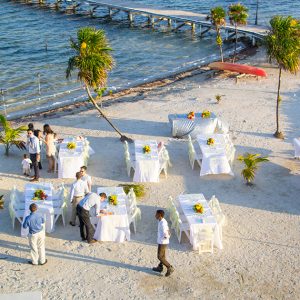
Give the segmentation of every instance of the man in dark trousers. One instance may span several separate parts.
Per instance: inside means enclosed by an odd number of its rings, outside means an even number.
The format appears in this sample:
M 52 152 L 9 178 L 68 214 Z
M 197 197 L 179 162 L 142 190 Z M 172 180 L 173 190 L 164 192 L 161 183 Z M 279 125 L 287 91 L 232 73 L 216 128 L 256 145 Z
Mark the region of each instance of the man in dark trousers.
M 40 144 L 39 140 L 34 134 L 33 130 L 29 129 L 27 132 L 28 136 L 27 141 L 27 146 L 29 150 L 30 158 L 30 159 L 32 162 L 33 167 L 34 171 L 34 175 L 31 181 L 39 181 L 39 170 L 38 163 L 40 160 L 40 153 L 41 149 L 40 148 Z
M 105 193 L 100 193 L 100 196 L 95 193 L 89 193 L 81 200 L 77 206 L 77 212 L 80 224 L 80 234 L 83 241 L 87 240 L 88 243 L 91 244 L 98 242 L 93 238 L 95 231 L 90 221 L 90 216 L 89 212 L 92 207 L 95 207 L 96 212 L 97 216 L 100 212 L 101 208 L 101 202 L 105 200 L 107 197 Z
M 158 221 L 158 227 L 157 240 L 158 246 L 157 257 L 160 262 L 158 266 L 151 269 L 153 270 L 153 271 L 161 273 L 163 270 L 163 266 L 167 267 L 167 271 L 165 275 L 167 277 L 171 275 L 174 271 L 174 269 L 166 259 L 166 253 L 167 247 L 169 243 L 170 233 L 167 221 L 164 218 L 164 211 L 162 210 L 157 210 L 156 213 L 155 217 Z

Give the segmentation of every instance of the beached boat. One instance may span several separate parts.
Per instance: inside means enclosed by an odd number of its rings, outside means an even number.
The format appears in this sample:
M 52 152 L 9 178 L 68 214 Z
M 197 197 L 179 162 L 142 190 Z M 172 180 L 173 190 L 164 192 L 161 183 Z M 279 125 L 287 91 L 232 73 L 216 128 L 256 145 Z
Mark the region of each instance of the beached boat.
M 208 65 L 211 69 L 228 71 L 235 72 L 243 74 L 249 74 L 257 76 L 266 77 L 267 75 L 267 73 L 263 69 L 251 66 L 233 63 L 221 62 L 213 62 Z

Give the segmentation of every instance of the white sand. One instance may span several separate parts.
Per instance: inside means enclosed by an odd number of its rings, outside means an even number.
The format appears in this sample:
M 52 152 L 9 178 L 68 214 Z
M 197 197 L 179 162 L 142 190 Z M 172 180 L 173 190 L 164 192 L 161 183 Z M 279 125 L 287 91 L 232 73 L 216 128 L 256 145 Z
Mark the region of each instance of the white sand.
M 0 261 L 0 293 L 42 290 L 45 299 L 170 299 L 300 299 L 300 262 L 299 258 L 300 244 L 300 176 L 300 162 L 293 159 L 292 137 L 300 136 L 300 76 L 283 75 L 282 89 L 281 126 L 287 137 L 283 142 L 272 137 L 275 130 L 275 113 L 277 78 L 278 70 L 268 67 L 269 78 L 258 81 L 252 78 L 240 80 L 238 84 L 231 78 L 219 77 L 204 81 L 205 75 L 198 75 L 136 97 L 129 96 L 123 97 L 124 102 L 116 103 L 106 108 L 107 113 L 126 134 L 139 139 L 155 138 L 166 142 L 173 164 L 167 179 L 162 176 L 160 184 L 147 184 L 147 195 L 140 203 L 143 221 L 139 226 L 137 234 L 132 234 L 132 240 L 123 244 L 101 243 L 91 246 L 80 241 L 79 228 L 58 224 L 54 233 L 48 236 L 46 243 L 49 263 L 42 267 L 33 267 L 27 264 L 29 253 L 26 239 L 21 238 L 19 223 L 13 231 L 9 215 L 7 202 L 4 210 L 0 211 L 0 258 L 7 258 Z M 170 130 L 167 117 L 169 113 L 198 111 L 210 109 L 230 124 L 232 136 L 238 155 L 248 151 L 269 156 L 270 162 L 262 165 L 256 176 L 254 188 L 246 186 L 240 176 L 241 164 L 236 160 L 233 167 L 236 177 L 218 176 L 199 177 L 199 169 L 192 171 L 189 165 L 186 142 L 170 138 Z M 166 207 L 168 195 L 175 196 L 184 191 L 203 193 L 208 200 L 214 194 L 218 197 L 229 222 L 223 229 L 223 250 L 215 249 L 214 255 L 194 253 L 186 239 L 181 245 L 173 233 L 167 258 L 177 270 L 169 279 L 154 274 L 149 269 L 156 264 L 156 222 L 153 215 L 157 207 Z M 114 186 L 128 181 L 123 160 L 123 146 L 107 124 L 94 110 L 78 114 L 44 120 L 35 123 L 40 128 L 46 120 L 61 137 L 77 134 L 86 136 L 97 153 L 90 159 L 89 172 L 93 176 L 94 186 Z M 27 181 L 20 173 L 21 152 L 14 150 L 9 158 L 1 156 L 1 192 L 8 196 L 10 188 L 15 184 L 21 190 Z M 43 170 L 42 179 L 57 184 L 62 180 L 51 177 Z M 215 104 L 214 97 L 217 93 L 226 95 L 220 104 Z M 261 54 L 248 60 L 264 62 Z M 63 180 L 68 186 L 73 180 Z

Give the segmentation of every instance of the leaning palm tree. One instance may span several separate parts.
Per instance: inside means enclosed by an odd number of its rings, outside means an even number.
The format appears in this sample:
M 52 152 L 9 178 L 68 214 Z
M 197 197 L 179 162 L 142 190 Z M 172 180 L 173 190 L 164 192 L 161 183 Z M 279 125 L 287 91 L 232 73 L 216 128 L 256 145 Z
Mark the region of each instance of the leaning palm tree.
M 222 26 L 226 25 L 225 16 L 226 18 L 226 13 L 223 7 L 218 6 L 218 7 L 213 8 L 211 9 L 209 18 L 212 24 L 215 26 L 217 34 L 216 42 L 220 49 L 220 54 L 222 62 L 224 61 L 223 56 L 223 51 L 222 47 L 223 43 L 221 35 L 220 30 Z
M 276 131 L 274 134 L 275 137 L 280 138 L 284 138 L 283 133 L 279 129 L 279 107 L 281 99 L 280 93 L 281 83 L 282 70 L 287 71 L 291 73 L 296 74 L 300 67 L 300 20 L 297 20 L 289 16 L 290 17 L 275 16 L 270 20 L 271 29 L 265 40 L 266 42 L 267 54 L 269 58 L 270 62 L 274 60 L 278 65 L 279 69 L 279 73 L 277 94 L 276 117 Z
M 74 49 L 75 55 L 69 58 L 68 65 L 66 72 L 66 77 L 70 79 L 73 69 L 78 69 L 78 79 L 84 83 L 89 99 L 94 106 L 105 120 L 106 120 L 121 137 L 121 141 L 132 141 L 131 139 L 123 135 L 120 131 L 106 116 L 93 97 L 91 89 L 93 89 L 97 94 L 101 96 L 106 85 L 108 73 L 114 66 L 114 61 L 111 55 L 112 50 L 109 44 L 104 31 L 89 27 L 85 27 L 78 30 L 77 35 L 77 41 L 71 38 L 70 43 L 73 51 Z
M 247 24 L 248 12 L 248 8 L 241 4 L 242 3 L 238 3 L 236 4 L 231 4 L 228 9 L 228 14 L 231 25 L 234 25 L 235 29 L 235 45 L 233 62 L 235 61 L 236 55 L 237 43 L 238 35 L 237 26 L 240 25 L 245 25 Z
M 261 157 L 260 154 L 253 154 L 247 153 L 243 155 L 245 156 L 240 156 L 239 155 L 238 160 L 244 163 L 245 167 L 241 172 L 241 174 L 245 180 L 247 185 L 252 185 L 252 183 L 255 177 L 256 172 L 258 168 L 258 164 L 262 162 L 266 162 L 269 161 L 267 157 Z

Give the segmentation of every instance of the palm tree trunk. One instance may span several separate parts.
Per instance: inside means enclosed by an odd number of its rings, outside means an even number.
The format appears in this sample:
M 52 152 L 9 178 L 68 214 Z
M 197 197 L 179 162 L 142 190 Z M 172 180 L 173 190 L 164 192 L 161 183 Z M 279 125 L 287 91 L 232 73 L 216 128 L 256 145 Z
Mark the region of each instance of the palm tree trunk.
M 282 138 L 284 137 L 282 133 L 279 130 L 279 113 L 280 97 L 281 79 L 282 72 L 282 68 L 280 67 L 279 68 L 278 88 L 277 95 L 276 114 L 276 131 L 274 135 L 274 136 L 278 138 Z
M 237 44 L 237 34 L 238 36 L 237 27 L 237 23 L 235 23 L 235 46 L 234 51 L 233 64 L 235 61 L 236 56 Z
M 87 84 L 86 82 L 85 84 L 88 96 L 94 106 L 105 120 L 109 123 L 112 128 L 119 134 L 121 138 L 119 139 L 123 142 L 125 141 L 132 142 L 134 141 L 132 139 L 127 137 L 121 133 L 119 129 L 109 120 L 103 112 L 95 101 L 91 93 Z
M 222 43 L 220 44 L 219 45 L 220 51 L 221 61 L 224 62 L 223 53 L 222 47 Z M 217 34 L 218 38 L 222 39 L 221 38 L 220 29 L 221 28 L 217 27 Z
M 9 156 L 9 144 L 5 144 L 5 155 L 8 156 Z

